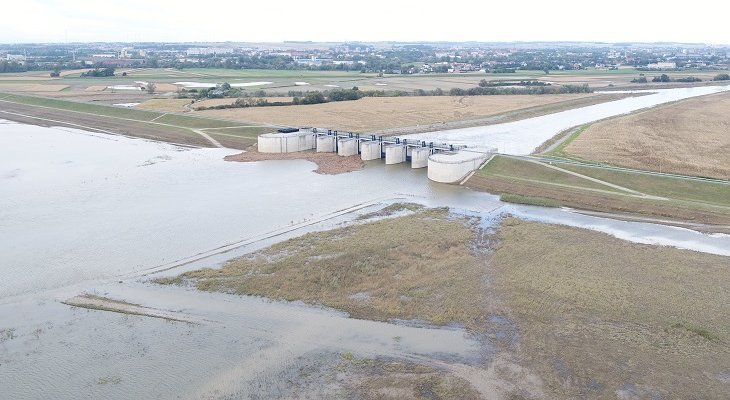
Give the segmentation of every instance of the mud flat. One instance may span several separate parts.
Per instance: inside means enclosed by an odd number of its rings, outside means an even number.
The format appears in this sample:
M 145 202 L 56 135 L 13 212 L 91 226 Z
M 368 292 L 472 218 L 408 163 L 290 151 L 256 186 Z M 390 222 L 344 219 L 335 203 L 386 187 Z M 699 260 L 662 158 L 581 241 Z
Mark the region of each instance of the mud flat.
M 262 153 L 257 151 L 255 145 L 248 148 L 242 153 L 225 156 L 225 161 L 246 162 L 253 162 L 271 160 L 304 160 L 314 162 L 317 166 L 316 173 L 329 175 L 333 175 L 360 170 L 366 165 L 361 159 L 359 155 L 344 157 L 340 156 L 335 153 L 318 153 L 314 151 L 303 151 L 291 153 Z

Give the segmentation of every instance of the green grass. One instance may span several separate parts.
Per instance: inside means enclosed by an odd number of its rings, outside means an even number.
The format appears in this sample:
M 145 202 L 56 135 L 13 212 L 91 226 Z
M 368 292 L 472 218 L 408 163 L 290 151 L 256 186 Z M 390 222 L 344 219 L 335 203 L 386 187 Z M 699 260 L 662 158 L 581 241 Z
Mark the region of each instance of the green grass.
M 482 169 L 477 171 L 477 175 L 486 176 L 495 176 L 525 182 L 536 182 L 543 183 L 555 186 L 572 187 L 576 187 L 586 189 L 592 189 L 605 191 L 618 192 L 617 189 L 559 171 L 535 163 L 503 156 L 496 156 Z
M 13 94 L 3 100 L 29 105 L 53 108 L 55 109 L 95 114 L 99 115 L 132 119 L 139 121 L 148 121 L 162 115 L 162 113 L 151 111 L 146 111 L 127 108 L 109 106 L 85 103 L 34 96 Z M 0 97 L 4 97 L 9 93 L 1 93 Z
M 218 128 L 206 129 L 205 132 L 210 135 L 227 136 L 231 136 L 249 138 L 257 138 L 260 134 L 274 131 L 276 128 L 266 127 L 238 127 L 236 128 Z
M 583 174 L 615 184 L 647 194 L 681 200 L 705 203 L 730 207 L 730 185 L 717 183 L 669 177 L 640 173 L 611 170 L 565 164 L 556 164 L 562 168 Z
M 585 124 L 576 130 L 575 132 L 571 133 L 569 137 L 564 140 L 558 145 L 550 151 L 546 153 L 547 156 L 570 159 L 579 159 L 566 153 L 565 152 L 565 148 L 572 142 L 590 126 L 590 124 Z
M 145 122 L 149 122 L 155 118 L 155 123 L 167 124 L 185 128 L 217 128 L 234 126 L 242 124 L 239 122 L 174 114 L 168 114 L 161 112 L 86 103 L 42 97 L 13 94 L 3 100 L 29 105 L 53 108 L 54 109 L 93 114 L 103 116 L 131 119 L 136 121 Z M 7 93 L 0 93 L 0 98 L 6 97 Z
M 551 199 L 539 197 L 526 196 L 522 195 L 507 193 L 502 193 L 500 196 L 500 200 L 504 202 L 547 207 L 560 207 L 561 205 L 558 201 Z

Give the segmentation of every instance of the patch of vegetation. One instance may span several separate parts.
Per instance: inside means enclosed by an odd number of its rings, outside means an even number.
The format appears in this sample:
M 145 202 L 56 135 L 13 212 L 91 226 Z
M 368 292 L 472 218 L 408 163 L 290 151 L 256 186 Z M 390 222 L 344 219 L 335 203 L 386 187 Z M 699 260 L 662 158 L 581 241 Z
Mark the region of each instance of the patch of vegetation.
M 345 390 L 348 398 L 375 399 L 468 399 L 477 399 L 483 397 L 465 380 L 455 376 L 451 373 L 422 364 L 385 359 L 357 358 L 350 353 L 346 353 L 348 357 L 342 357 L 342 362 L 337 368 L 340 373 L 348 376 L 347 382 L 351 384 Z
M 399 202 L 388 205 L 380 210 L 362 215 L 357 218 L 361 220 L 374 218 L 385 217 L 393 215 L 400 212 L 407 211 L 415 212 L 424 208 L 424 206 L 420 204 L 414 203 L 406 203 Z
M 568 145 L 579 137 L 591 124 L 584 124 L 577 129 L 566 139 L 545 155 L 547 155 L 552 157 L 567 158 L 575 159 L 576 158 L 565 153 L 565 149 Z
M 504 202 L 515 203 L 519 204 L 532 205 L 546 207 L 561 207 L 561 205 L 558 201 L 551 199 L 539 197 L 525 196 L 517 194 L 505 193 L 500 194 L 500 200 Z
M 491 257 L 495 289 L 504 302 L 520 330 L 523 365 L 538 373 L 549 391 L 548 398 L 611 397 L 628 382 L 638 382 L 656 389 L 660 396 L 723 398 L 727 391 L 727 384 L 712 377 L 712 372 L 726 371 L 730 351 L 730 315 L 725 309 L 730 300 L 730 260 L 725 257 L 667 247 L 635 244 L 601 233 L 572 227 L 506 219 L 498 231 L 499 244 Z
M 681 323 L 676 323 L 671 325 L 672 328 L 679 329 L 683 329 L 688 331 L 696 335 L 708 340 L 714 340 L 716 341 L 720 339 L 717 335 L 704 328 L 700 328 L 692 326 L 688 326 Z
M 162 285 L 181 285 L 185 282 L 182 276 L 176 276 L 174 277 L 163 277 L 157 278 L 152 280 L 152 282 Z
M 95 68 L 91 70 L 84 72 L 80 73 L 80 77 L 110 77 L 114 76 L 115 72 L 115 68 L 111 67 L 107 68 Z
M 485 266 L 478 255 L 472 253 L 469 246 L 476 236 L 476 228 L 470 219 L 452 216 L 447 209 L 425 209 L 406 216 L 346 227 L 326 232 L 311 233 L 280 243 L 246 257 L 233 260 L 219 269 L 205 269 L 184 273 L 181 277 L 192 281 L 200 290 L 262 296 L 269 298 L 318 304 L 346 311 L 354 317 L 373 320 L 406 319 L 417 319 L 441 325 L 456 322 L 472 329 L 481 329 L 485 323 L 487 302 L 482 277 Z M 364 301 L 352 295 L 364 292 L 370 293 Z
M 17 330 L 14 328 L 3 328 L 5 329 L 0 329 L 0 343 L 10 340 L 14 339 L 16 336 L 15 331 Z
M 102 377 L 97 380 L 97 384 L 100 385 L 107 385 L 111 384 L 116 385 L 121 383 L 122 379 L 119 377 L 110 377 L 106 376 L 108 377 Z
M 730 75 L 726 73 L 722 73 L 724 74 L 719 74 L 714 77 L 713 80 L 714 81 L 723 81 L 730 80 Z

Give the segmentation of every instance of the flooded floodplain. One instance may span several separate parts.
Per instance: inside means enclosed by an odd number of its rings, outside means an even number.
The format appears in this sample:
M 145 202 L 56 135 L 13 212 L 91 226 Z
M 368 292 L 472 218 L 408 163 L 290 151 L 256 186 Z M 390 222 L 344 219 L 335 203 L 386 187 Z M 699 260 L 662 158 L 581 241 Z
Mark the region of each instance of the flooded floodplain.
M 665 245 L 730 256 L 730 236 L 701 234 L 687 229 L 583 215 L 567 209 L 550 209 L 501 203 L 496 196 L 428 181 L 423 170 L 371 161 L 362 171 L 332 176 L 314 174 L 315 165 L 306 161 L 224 162 L 223 157 L 238 151 L 226 149 L 197 149 L 132 138 L 3 122 L 0 126 L 0 312 L 0 392 L 12 398 L 170 398 L 266 397 L 286 394 L 280 383 L 303 369 L 339 359 L 341 353 L 355 353 L 357 357 L 395 357 L 407 360 L 457 363 L 465 372 L 487 345 L 458 327 L 439 328 L 352 319 L 342 312 L 316 307 L 149 284 L 146 274 L 158 272 L 170 277 L 186 270 L 215 265 L 286 238 L 348 222 L 391 201 L 409 201 L 435 207 L 444 206 L 491 222 L 509 214 L 525 219 L 586 228 L 638 243 Z M 194 323 L 76 308 L 60 302 L 83 293 L 105 296 L 183 315 Z M 517 152 L 542 136 L 529 134 L 515 136 L 510 144 Z

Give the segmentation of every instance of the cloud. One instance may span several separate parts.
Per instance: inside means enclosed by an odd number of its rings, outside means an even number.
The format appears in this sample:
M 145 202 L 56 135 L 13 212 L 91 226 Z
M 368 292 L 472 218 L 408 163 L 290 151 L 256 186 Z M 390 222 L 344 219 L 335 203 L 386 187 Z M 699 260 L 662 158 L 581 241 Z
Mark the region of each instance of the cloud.
M 105 41 L 276 41 L 293 40 L 338 41 L 356 40 L 369 41 L 535 41 L 539 40 L 624 41 L 670 41 L 722 43 L 727 41 L 724 16 L 729 7 L 724 3 L 716 4 L 713 12 L 691 17 L 685 7 L 675 7 L 648 2 L 616 0 L 601 7 L 582 1 L 569 0 L 560 2 L 522 1 L 517 8 L 514 3 L 463 0 L 454 6 L 433 2 L 412 3 L 376 0 L 358 3 L 347 3 L 313 0 L 307 2 L 287 0 L 246 2 L 230 0 L 220 0 L 209 4 L 164 0 L 154 1 L 131 0 L 106 4 L 85 0 L 24 0 L 3 5 L 3 26 L 0 41 L 20 42 Z

